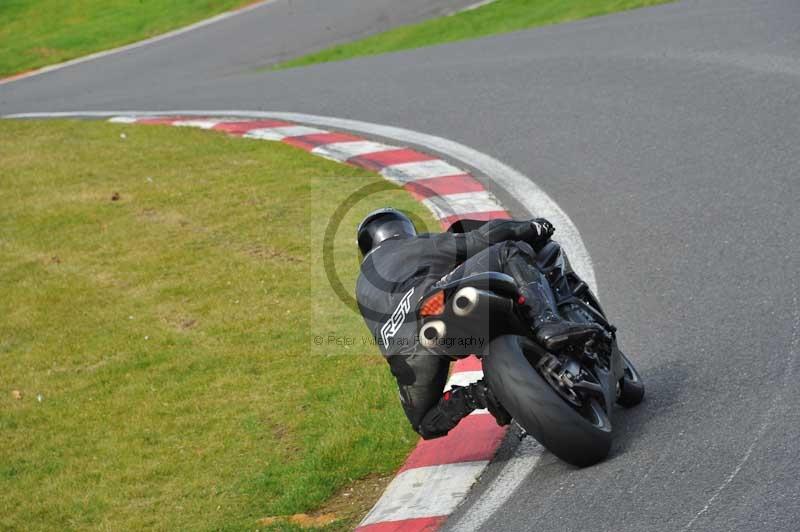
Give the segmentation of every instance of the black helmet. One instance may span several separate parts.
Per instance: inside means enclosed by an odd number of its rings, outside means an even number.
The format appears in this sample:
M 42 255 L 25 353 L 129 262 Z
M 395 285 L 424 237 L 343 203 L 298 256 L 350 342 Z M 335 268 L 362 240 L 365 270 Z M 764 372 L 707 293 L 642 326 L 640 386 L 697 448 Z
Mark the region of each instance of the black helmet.
M 373 211 L 366 216 L 359 225 L 357 231 L 357 240 L 362 256 L 366 255 L 380 243 L 388 239 L 396 237 L 409 238 L 417 235 L 416 229 L 410 218 L 399 210 L 391 208 L 384 208 Z

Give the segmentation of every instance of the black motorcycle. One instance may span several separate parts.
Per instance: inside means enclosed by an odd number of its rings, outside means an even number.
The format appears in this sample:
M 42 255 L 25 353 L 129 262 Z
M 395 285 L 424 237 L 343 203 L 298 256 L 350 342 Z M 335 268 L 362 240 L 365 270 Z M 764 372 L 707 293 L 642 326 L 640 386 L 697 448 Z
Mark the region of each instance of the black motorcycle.
M 589 288 L 571 269 L 563 251 L 555 241 L 549 241 L 537 251 L 538 267 L 547 275 L 555 302 L 563 318 L 578 322 L 593 322 L 601 325 L 605 332 L 603 337 L 582 348 L 580 352 L 550 353 L 534 341 L 530 326 L 523 319 L 520 310 L 520 289 L 512 277 L 501 273 L 489 272 L 469 276 L 438 287 L 423 297 L 417 310 L 420 342 L 429 349 L 454 358 L 475 354 L 483 360 L 484 379 L 495 395 L 521 428 L 561 459 L 579 467 L 593 465 L 608 456 L 612 439 L 612 415 L 614 403 L 627 407 L 638 405 L 644 397 L 644 385 L 632 362 L 618 349 L 614 327 L 608 321 L 599 303 Z M 482 222 L 461 221 L 449 229 L 453 233 L 471 230 Z

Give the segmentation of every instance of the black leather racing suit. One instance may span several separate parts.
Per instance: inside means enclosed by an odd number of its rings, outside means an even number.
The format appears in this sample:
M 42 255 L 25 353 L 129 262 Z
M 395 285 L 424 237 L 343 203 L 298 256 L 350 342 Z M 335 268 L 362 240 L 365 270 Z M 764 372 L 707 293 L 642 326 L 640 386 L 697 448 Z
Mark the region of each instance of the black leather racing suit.
M 362 316 L 396 378 L 404 411 L 415 430 L 425 438 L 441 437 L 455 424 L 442 419 L 437 409 L 447 380 L 450 358 L 431 353 L 417 342 L 416 310 L 420 300 L 432 286 L 446 276 L 450 279 L 487 271 L 506 272 L 516 277 L 521 261 L 528 267 L 533 264 L 534 252 L 531 246 L 549 235 L 541 236 L 529 221 L 493 220 L 475 230 L 462 234 L 444 233 L 419 235 L 412 238 L 397 238 L 384 241 L 364 258 L 356 287 L 356 296 Z

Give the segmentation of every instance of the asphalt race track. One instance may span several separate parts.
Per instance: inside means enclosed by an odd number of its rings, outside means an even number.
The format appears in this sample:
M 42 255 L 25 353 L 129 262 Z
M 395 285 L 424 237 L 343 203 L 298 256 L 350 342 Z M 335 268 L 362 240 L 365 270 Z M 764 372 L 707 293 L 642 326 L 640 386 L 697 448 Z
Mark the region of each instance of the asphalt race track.
M 450 138 L 496 157 L 528 175 L 550 194 L 576 223 L 592 256 L 604 306 L 621 332 L 622 346 L 637 362 L 649 388 L 646 403 L 617 417 L 619 432 L 609 461 L 580 471 L 545 455 L 498 511 L 483 523 L 485 530 L 794 531 L 800 529 L 800 285 L 800 25 L 800 5 L 794 0 L 747 2 L 736 0 L 687 1 L 557 26 L 438 47 L 282 72 L 256 71 L 294 47 L 309 50 L 326 42 L 325 19 L 347 26 L 333 40 L 363 31 L 365 17 L 380 18 L 351 0 L 293 2 L 290 7 L 299 13 L 313 2 L 316 15 L 300 17 L 308 26 L 278 26 L 268 39 L 269 10 L 258 10 L 259 23 L 233 19 L 148 47 L 0 86 L 0 113 L 127 109 L 239 109 L 304 112 L 390 124 Z M 439 2 L 437 7 L 414 1 L 397 16 L 415 20 L 424 11 L 470 2 Z M 481 482 L 467 501 L 480 500 L 489 481 Z M 508 449 L 487 476 L 514 452 Z M 276 14 L 290 6 L 276 1 Z

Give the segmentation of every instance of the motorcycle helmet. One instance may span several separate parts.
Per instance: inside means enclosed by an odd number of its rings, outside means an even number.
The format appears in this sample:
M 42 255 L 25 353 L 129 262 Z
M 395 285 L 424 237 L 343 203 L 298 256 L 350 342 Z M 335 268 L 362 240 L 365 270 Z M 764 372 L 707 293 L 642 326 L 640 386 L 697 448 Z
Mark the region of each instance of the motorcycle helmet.
M 392 208 L 383 208 L 371 212 L 360 223 L 357 230 L 357 241 L 362 257 L 365 256 L 382 242 L 391 238 L 410 238 L 417 235 L 416 229 L 410 218 L 399 210 Z

